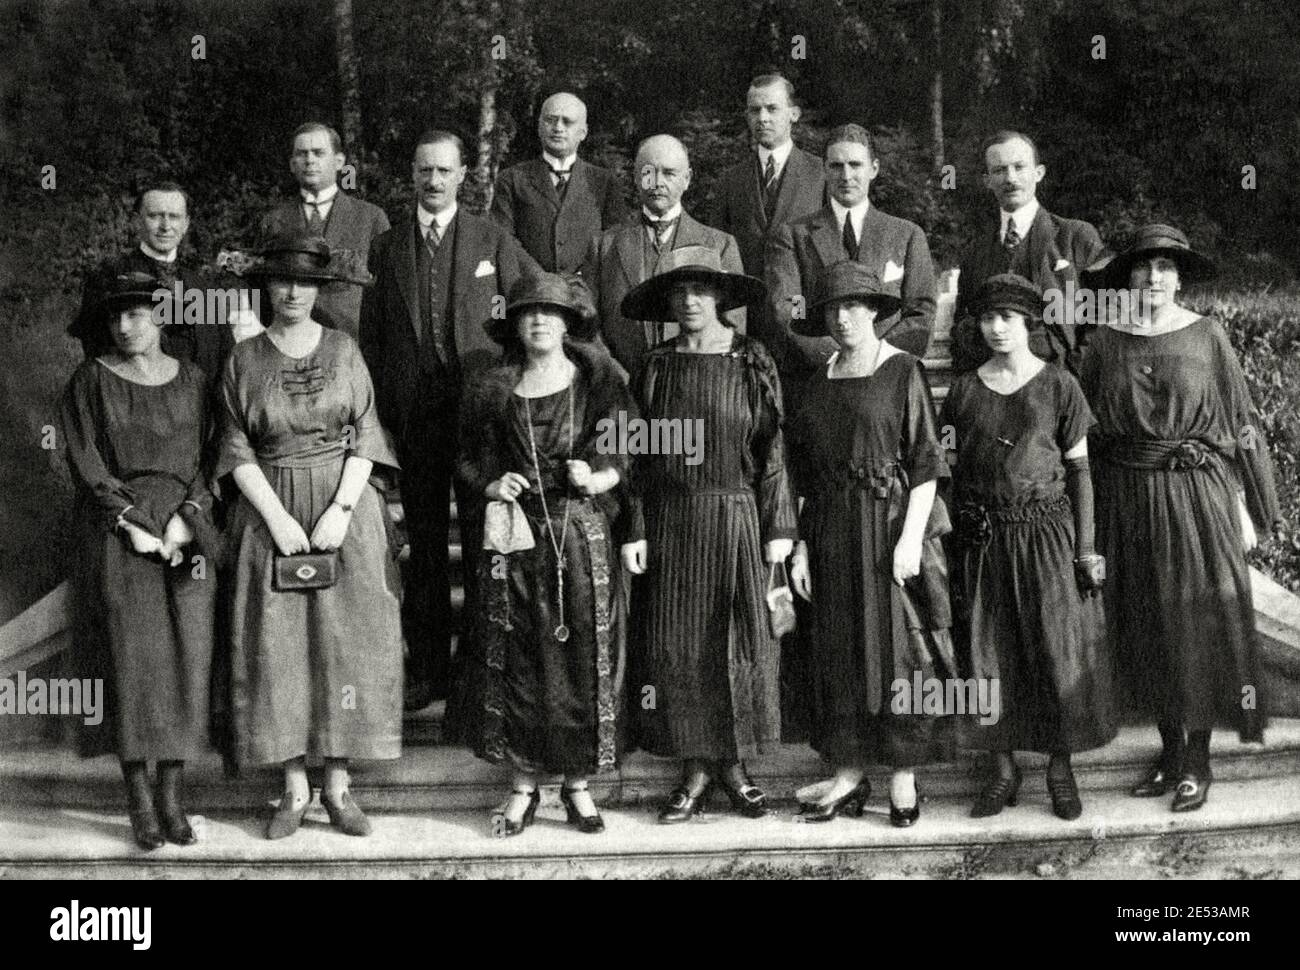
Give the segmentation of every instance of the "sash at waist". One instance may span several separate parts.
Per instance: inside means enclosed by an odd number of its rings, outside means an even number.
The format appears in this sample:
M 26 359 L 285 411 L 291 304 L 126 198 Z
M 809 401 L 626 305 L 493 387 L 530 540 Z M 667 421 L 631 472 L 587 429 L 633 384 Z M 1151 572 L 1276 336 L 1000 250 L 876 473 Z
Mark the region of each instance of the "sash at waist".
M 348 451 L 341 442 L 330 442 L 308 451 L 277 455 L 269 455 L 257 454 L 258 461 L 262 466 L 277 468 L 311 468 L 339 463 L 346 458 Z
M 1194 470 L 1205 466 L 1218 456 L 1218 451 L 1198 439 L 1171 440 L 1115 438 L 1105 442 L 1101 452 L 1102 459 L 1111 464 L 1137 469 L 1179 471 Z

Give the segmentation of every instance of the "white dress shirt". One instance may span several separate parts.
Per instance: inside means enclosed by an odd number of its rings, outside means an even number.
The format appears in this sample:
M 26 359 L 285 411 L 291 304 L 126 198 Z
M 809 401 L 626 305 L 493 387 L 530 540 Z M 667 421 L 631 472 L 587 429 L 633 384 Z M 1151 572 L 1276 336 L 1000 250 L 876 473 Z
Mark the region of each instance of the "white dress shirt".
M 322 190 L 314 195 L 306 190 L 300 190 L 303 203 L 303 210 L 305 218 L 310 221 L 313 211 L 313 203 L 322 220 L 328 220 L 334 199 L 338 193 L 339 189 L 337 183 Z
M 454 202 L 448 208 L 436 214 L 429 212 L 421 206 L 417 205 L 416 210 L 422 237 L 427 237 L 428 231 L 431 225 L 436 222 L 439 229 L 439 238 L 445 236 L 447 227 L 457 214 L 458 208 L 458 203 Z
M 559 179 L 556 172 L 563 172 L 571 177 L 573 167 L 576 163 L 577 157 L 576 152 L 563 160 L 543 151 L 542 158 L 551 170 L 550 174 L 553 185 L 558 186 Z
M 177 250 L 173 249 L 170 253 L 164 254 L 154 249 L 145 242 L 140 242 L 140 248 L 141 252 L 151 259 L 168 264 L 174 263 L 177 257 Z
M 836 223 L 842 233 L 845 216 L 849 214 L 856 239 L 861 245 L 864 218 L 869 207 L 869 198 L 865 198 L 850 210 L 832 198 L 831 203 Z
M 1000 211 L 1001 223 L 1000 238 L 1004 243 L 1009 222 L 1014 221 L 1019 238 L 1023 241 L 1028 235 L 1033 222 L 1040 208 L 1039 203 L 1036 198 L 1012 212 Z
M 779 180 L 794 146 L 792 140 L 788 140 L 772 149 L 761 146 L 757 148 L 760 166 L 760 172 L 765 172 L 768 158 L 772 156 L 775 167 L 775 178 Z

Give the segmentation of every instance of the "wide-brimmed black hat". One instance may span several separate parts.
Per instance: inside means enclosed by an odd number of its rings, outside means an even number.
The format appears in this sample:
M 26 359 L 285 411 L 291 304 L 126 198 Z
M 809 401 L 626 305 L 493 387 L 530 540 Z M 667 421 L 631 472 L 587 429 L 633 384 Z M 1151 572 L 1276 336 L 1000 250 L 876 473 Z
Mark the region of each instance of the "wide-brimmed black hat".
M 1097 275 L 1111 289 L 1125 289 L 1129 287 L 1131 270 L 1136 262 L 1158 256 L 1164 256 L 1174 260 L 1178 267 L 1180 278 L 1185 282 L 1201 282 L 1213 278 L 1217 272 L 1214 262 L 1208 257 L 1192 248 L 1186 235 L 1175 227 L 1162 224 L 1147 224 L 1138 229 L 1125 249 L 1113 257 Z
M 1043 320 L 1045 302 L 1042 290 L 1029 279 L 1014 273 L 1003 273 L 986 278 L 977 288 L 970 305 L 971 313 L 976 316 L 990 310 L 1009 310 L 1022 314 L 1030 324 Z
M 104 278 L 99 291 L 96 306 L 102 314 L 110 315 L 132 306 L 144 304 L 152 306 L 163 299 L 172 299 L 174 295 L 170 283 L 150 273 L 139 270 L 110 275 Z
M 276 237 L 263 247 L 245 271 L 245 275 L 263 280 L 277 279 L 321 283 L 337 281 L 366 285 L 373 283 L 373 277 L 363 268 L 356 265 L 357 260 L 350 254 L 331 250 L 329 244 L 321 237 L 303 234 L 290 234 Z
M 767 289 L 762 280 L 740 273 L 732 273 L 723 269 L 719 252 L 707 246 L 683 246 L 661 254 L 655 274 L 626 294 L 619 308 L 626 319 L 666 322 L 677 321 L 669 299 L 674 286 L 683 282 L 704 282 L 717 287 L 721 293 L 717 307 L 718 313 L 752 304 L 760 304 L 766 299 Z
M 515 327 L 520 313 L 530 307 L 546 307 L 559 311 L 567 320 L 568 336 L 583 340 L 591 339 L 596 333 L 597 315 L 590 289 L 579 276 L 538 272 L 521 278 L 511 290 L 504 318 L 490 319 L 485 323 L 485 329 L 492 339 L 503 344 L 517 338 Z
M 827 328 L 824 316 L 825 308 L 832 304 L 849 300 L 860 301 L 877 309 L 876 320 L 884 320 L 898 311 L 902 304 L 899 286 L 895 283 L 883 283 L 875 272 L 864 264 L 853 260 L 844 260 L 830 266 L 817 281 L 814 287 L 813 300 L 803 316 L 792 319 L 791 329 L 802 336 L 827 336 Z

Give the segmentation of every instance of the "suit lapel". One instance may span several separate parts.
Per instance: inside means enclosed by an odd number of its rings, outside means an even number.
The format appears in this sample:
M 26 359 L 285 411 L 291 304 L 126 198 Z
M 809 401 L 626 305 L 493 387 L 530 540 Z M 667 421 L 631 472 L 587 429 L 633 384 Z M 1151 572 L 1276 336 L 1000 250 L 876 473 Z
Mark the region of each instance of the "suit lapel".
M 416 237 L 418 233 L 418 218 L 413 210 L 397 229 L 395 272 L 399 288 L 407 305 L 409 319 L 417 344 L 422 338 L 416 266 Z
M 325 238 L 333 246 L 345 232 L 351 218 L 351 208 L 352 200 L 341 189 L 336 195 L 328 217 L 325 223 Z
M 641 262 L 641 233 L 645 232 L 641 222 L 640 208 L 638 208 L 617 235 L 615 241 L 615 246 L 627 283 L 632 286 L 640 282 Z
M 554 208 L 559 209 L 560 201 L 554 185 L 551 178 L 549 165 L 544 159 L 538 158 L 531 161 L 528 171 L 529 180 L 538 193 Z
M 847 258 L 841 238 L 841 231 L 837 225 L 833 210 L 828 206 L 822 209 L 817 220 L 810 226 L 810 239 L 824 269 Z M 862 243 L 866 240 L 861 240 L 859 248 L 861 254 Z M 864 237 L 866 233 L 866 225 L 864 221 Z
M 772 221 L 778 224 L 788 220 L 788 215 L 799 186 L 806 174 L 806 156 L 797 146 L 792 149 L 782 174 Z M 760 212 L 762 210 L 760 191 Z
M 455 302 L 455 321 L 459 324 L 468 315 L 461 312 L 461 304 L 470 298 L 474 273 L 478 265 L 477 260 L 483 258 L 487 247 L 483 245 L 480 228 L 476 221 L 466 217 L 463 210 L 458 210 L 455 220 L 455 232 L 452 259 L 452 297 Z M 495 255 L 488 252 L 489 257 Z
M 674 236 L 672 249 L 675 249 L 693 245 L 708 246 L 709 244 L 704 228 L 699 222 L 694 220 L 683 208 Z

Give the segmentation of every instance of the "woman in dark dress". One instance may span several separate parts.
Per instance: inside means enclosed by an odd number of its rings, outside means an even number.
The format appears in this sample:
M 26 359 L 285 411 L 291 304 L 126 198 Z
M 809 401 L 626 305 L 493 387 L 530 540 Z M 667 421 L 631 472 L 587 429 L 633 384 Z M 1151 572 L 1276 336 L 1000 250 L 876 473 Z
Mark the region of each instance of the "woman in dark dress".
M 832 336 L 840 346 L 823 373 L 814 376 L 788 429 L 792 472 L 803 503 L 791 577 L 796 593 L 811 602 L 812 628 L 807 638 L 812 745 L 835 770 L 833 779 L 798 793 L 805 821 L 826 822 L 847 811 L 860 816 L 871 789 L 865 770 L 870 763 L 891 764 L 891 822 L 902 828 L 916 823 L 920 810 L 913 766 L 950 757 L 952 736 L 941 719 L 898 703 L 900 679 L 910 701 L 915 673 L 926 679 L 936 676 L 935 653 L 951 664 L 952 654 L 945 565 L 939 538 L 943 525 L 929 526 L 939 477 L 947 474 L 947 460 L 936 435 L 934 409 L 919 359 L 879 339 L 874 325 L 896 313 L 901 303 L 864 264 L 848 261 L 833 265 L 818 284 L 816 301 L 793 327 L 805 336 Z
M 402 650 L 396 565 L 390 554 L 384 500 L 369 478 L 374 467 L 396 468 L 396 460 L 377 417 L 370 377 L 355 341 L 343 332 L 326 329 L 310 317 L 319 284 L 348 277 L 334 268 L 324 239 L 304 237 L 278 240 L 265 250 L 255 273 L 265 284 L 274 317 L 267 331 L 238 344 L 226 364 L 223 384 L 224 424 L 218 474 L 232 476 L 240 496 L 227 525 L 231 547 L 231 692 L 237 756 L 240 763 L 283 765 L 284 794 L 265 831 L 269 839 L 283 838 L 298 830 L 311 798 L 306 759 L 325 759 L 321 802 L 335 827 L 351 835 L 368 835 L 371 825 L 349 793 L 350 759 L 390 760 L 399 757 L 401 738 Z M 286 574 L 309 578 L 330 569 L 319 563 L 276 569 L 277 556 L 337 552 L 334 581 L 314 588 L 288 588 Z
M 110 658 L 116 750 L 122 762 L 134 839 L 144 849 L 154 849 L 169 841 L 185 846 L 197 841 L 182 808 L 182 765 L 206 750 L 216 579 L 212 497 L 205 480 L 203 456 L 209 428 L 207 383 L 197 365 L 165 355 L 160 346 L 160 327 L 153 320 L 154 292 L 166 285 L 146 274 L 133 272 L 110 280 L 100 311 L 116 349 L 82 364 L 74 374 L 63 397 L 62 414 L 69 463 L 76 490 L 78 549 L 74 574 L 78 600 L 78 650 L 93 657 L 107 649 Z M 155 798 L 147 775 L 150 760 L 158 763 L 158 788 Z
M 1071 752 L 1102 746 L 1115 736 L 1111 667 L 1100 598 L 1105 562 L 1093 549 L 1093 497 L 1087 457 L 1087 435 L 1094 422 L 1079 385 L 1069 372 L 1040 360 L 1030 349 L 1031 327 L 1042 326 L 1043 297 L 1032 282 L 1011 273 L 988 278 L 977 290 L 972 307 L 992 356 L 985 364 L 953 381 L 939 423 L 954 430 L 957 462 L 953 470 L 955 533 L 954 588 L 960 590 L 959 638 L 970 651 L 973 676 L 981 683 L 998 683 L 999 710 L 995 719 L 972 722 L 971 746 L 995 752 L 996 771 L 972 807 L 972 817 L 988 817 L 1015 803 L 1022 777 L 1012 752 L 1026 749 L 1050 754 L 1046 782 L 1056 816 L 1069 820 L 1083 812 L 1071 765 Z
M 641 742 L 649 752 L 683 759 L 683 778 L 658 817 L 664 823 L 685 822 L 701 810 L 710 785 L 720 785 L 738 811 L 752 818 L 765 814 L 766 795 L 749 779 L 741 759 L 780 744 L 779 651 L 765 600 L 769 564 L 782 563 L 791 550 L 796 520 L 783 455 L 781 390 L 775 367 L 763 345 L 734 332 L 719 316 L 725 310 L 764 300 L 764 286 L 754 278 L 722 271 L 718 254 L 707 247 L 683 246 L 661 256 L 657 274 L 627 294 L 620 309 L 627 319 L 679 322 L 681 334 L 650 351 L 639 389 L 644 419 L 675 422 L 681 447 L 657 448 L 639 458 L 634 469 L 635 502 L 621 555 L 630 573 L 647 573 L 634 608 L 639 616 L 632 640 L 639 645 Z
M 469 390 L 462 416 L 460 476 L 485 503 L 485 542 L 479 568 L 483 612 L 478 619 L 484 653 L 481 725 L 474 748 L 480 758 L 514 768 L 513 790 L 499 835 L 515 835 L 532 823 L 541 775 L 563 775 L 561 794 L 569 823 L 590 834 L 605 827 L 588 791 L 588 775 L 613 769 L 619 756 L 619 696 L 625 624 L 620 576 L 610 525 L 628 469 L 628 456 L 602 445 L 607 427 L 637 413 L 618 367 L 599 346 L 587 343 L 595 333 L 595 309 L 582 280 L 542 273 L 517 283 L 504 320 L 488 321 L 489 333 L 506 347 L 504 363 L 485 373 Z
M 1081 381 L 1099 423 L 1094 445 L 1099 545 L 1107 560 L 1106 613 L 1117 664 L 1134 700 L 1155 717 L 1163 743 L 1162 755 L 1131 794 L 1155 798 L 1174 788 L 1173 811 L 1197 810 L 1204 804 L 1211 780 L 1209 744 L 1213 726 L 1235 727 L 1243 741 L 1262 742 L 1267 700 L 1259 695 L 1262 680 L 1246 552 L 1273 529 L 1279 514 L 1272 465 L 1241 368 L 1221 323 L 1180 306 L 1177 295 L 1185 284 L 1210 278 L 1214 264 L 1191 248 L 1184 234 L 1171 226 L 1149 225 L 1139 230 L 1132 245 L 1107 265 L 1100 278 L 1110 289 L 1131 289 L 1136 301 L 1130 314 L 1111 321 L 1092 337 L 1083 361 Z

